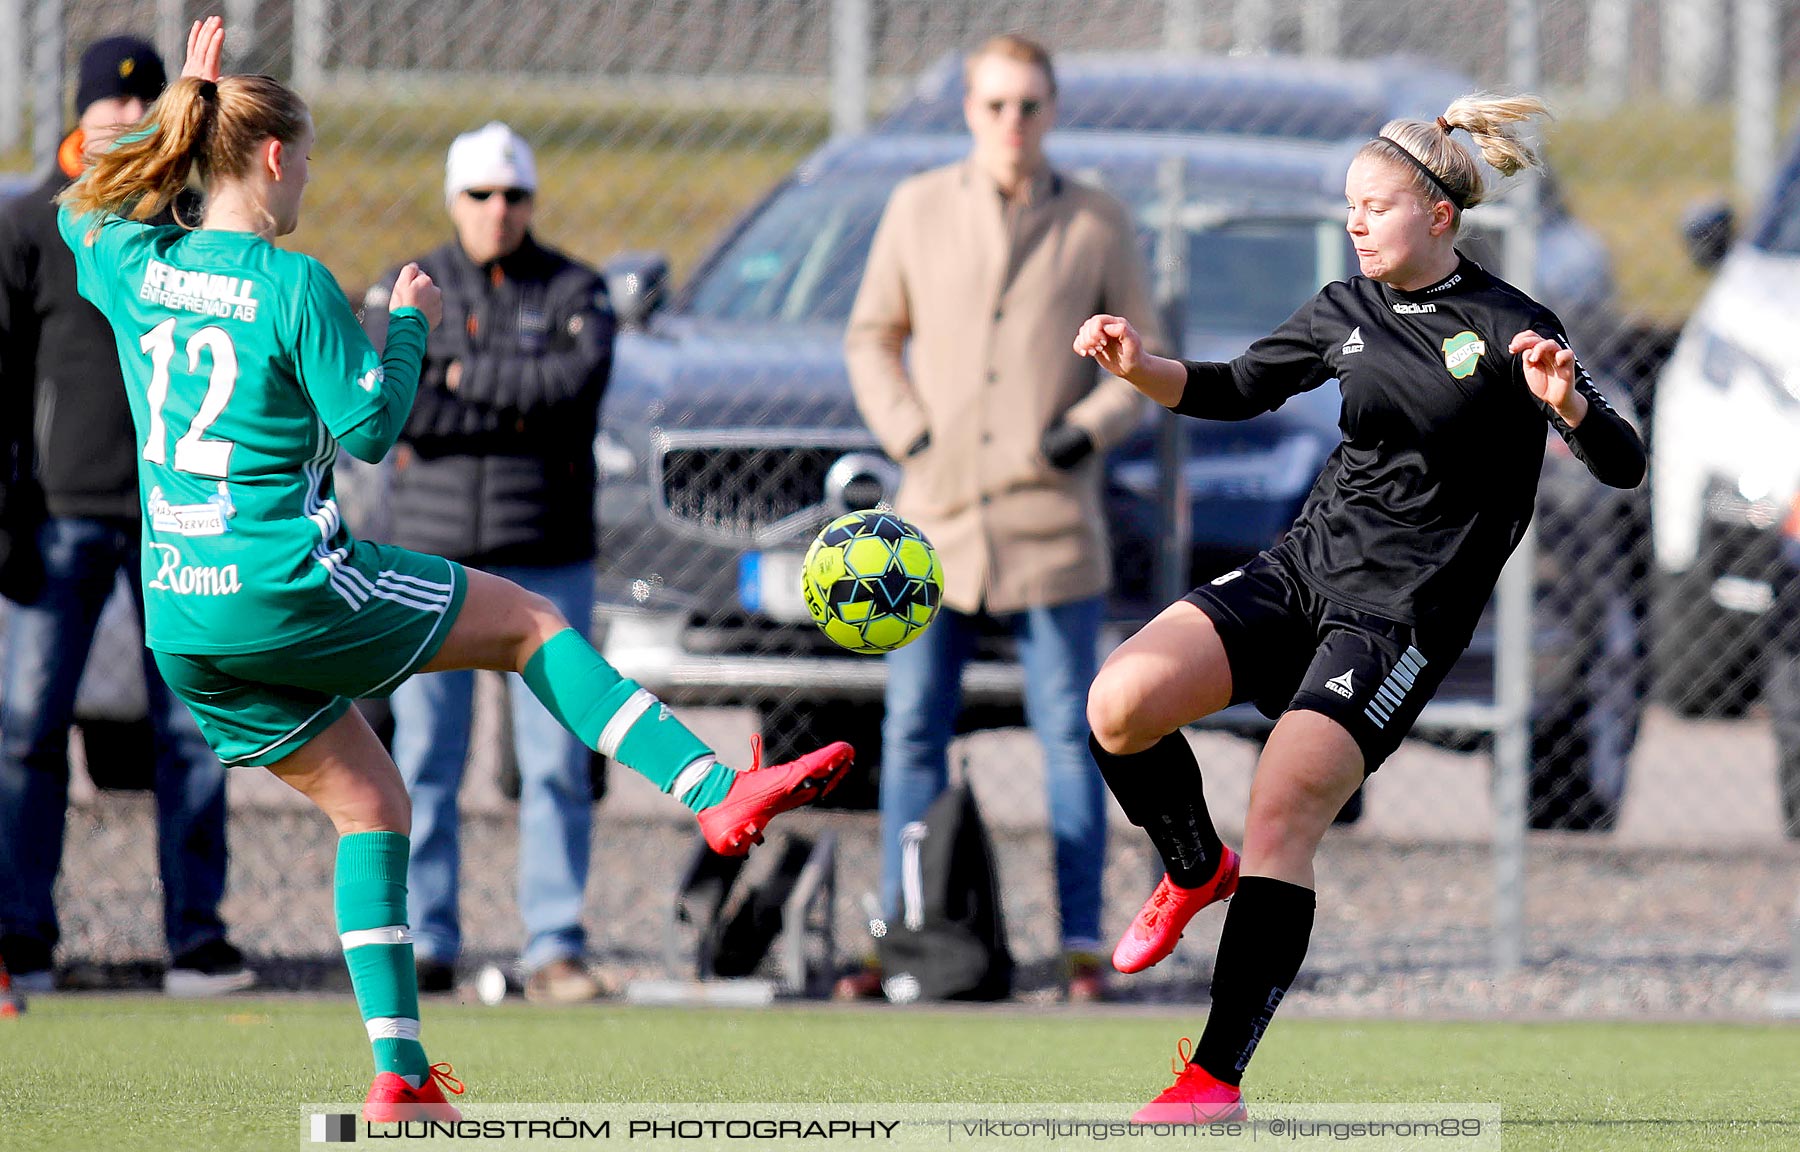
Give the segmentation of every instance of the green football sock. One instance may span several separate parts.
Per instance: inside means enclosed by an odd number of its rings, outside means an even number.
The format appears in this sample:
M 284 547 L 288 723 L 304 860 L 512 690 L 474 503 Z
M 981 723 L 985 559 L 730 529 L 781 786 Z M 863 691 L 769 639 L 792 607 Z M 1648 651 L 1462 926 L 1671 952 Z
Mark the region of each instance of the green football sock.
M 407 925 L 406 882 L 410 839 L 396 832 L 379 831 L 344 835 L 339 841 L 335 878 L 336 921 L 358 1005 L 372 1045 L 376 1069 L 410 1078 L 417 1088 L 429 1074 L 429 1063 L 418 1037 L 420 1029 L 414 951 Z
M 618 673 L 574 628 L 558 632 L 532 655 L 522 674 L 527 685 L 554 717 L 586 745 L 639 772 L 665 793 L 673 795 L 696 813 L 724 799 L 735 773 L 717 761 L 710 749 L 678 720 L 654 695 Z

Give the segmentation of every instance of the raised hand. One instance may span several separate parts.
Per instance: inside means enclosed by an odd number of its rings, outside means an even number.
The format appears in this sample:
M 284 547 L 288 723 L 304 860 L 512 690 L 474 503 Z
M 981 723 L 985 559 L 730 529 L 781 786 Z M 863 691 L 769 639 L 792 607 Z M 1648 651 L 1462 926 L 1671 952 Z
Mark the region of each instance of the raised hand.
M 196 22 L 191 26 L 187 44 L 187 55 L 181 74 L 183 78 L 194 78 L 215 82 L 220 79 L 222 56 L 225 37 L 223 17 L 215 15 Z
M 1509 345 L 1509 352 L 1521 356 L 1527 386 L 1535 397 L 1552 407 L 1571 426 L 1577 425 L 1586 414 L 1587 401 L 1575 388 L 1575 355 L 1556 340 L 1527 329 L 1515 335 Z
M 417 263 L 408 263 L 399 272 L 389 300 L 390 312 L 405 307 L 416 307 L 425 315 L 429 326 L 434 328 L 441 322 L 443 308 L 441 291 L 427 274 L 420 269 Z
M 1097 314 L 1083 323 L 1074 340 L 1073 349 L 1079 355 L 1092 358 L 1113 375 L 1128 379 L 1141 365 L 1143 349 L 1140 335 L 1127 319 L 1115 315 Z

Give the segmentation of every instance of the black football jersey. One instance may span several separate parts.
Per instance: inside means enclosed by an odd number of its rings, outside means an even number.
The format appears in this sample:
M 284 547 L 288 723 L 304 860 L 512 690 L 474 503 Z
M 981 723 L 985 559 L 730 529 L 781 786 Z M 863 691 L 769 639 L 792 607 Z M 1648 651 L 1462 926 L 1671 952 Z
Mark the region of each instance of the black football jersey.
M 1588 414 L 1574 430 L 1528 390 L 1521 358 L 1507 351 L 1514 334 L 1529 329 L 1569 344 L 1554 313 L 1465 257 L 1450 276 L 1426 288 L 1405 292 L 1361 276 L 1328 285 L 1269 336 L 1229 363 L 1187 363 L 1188 381 L 1175 412 L 1213 419 L 1243 419 L 1278 407 L 1289 397 L 1338 379 L 1342 394 L 1341 443 L 1328 458 L 1294 525 L 1275 548 L 1323 597 L 1403 623 L 1470 632 L 1532 514 L 1549 421 L 1597 479 L 1615 487 L 1634 487 L 1645 474 L 1645 450 L 1635 430 L 1610 407 L 1577 362 L 1576 386 L 1588 400 Z

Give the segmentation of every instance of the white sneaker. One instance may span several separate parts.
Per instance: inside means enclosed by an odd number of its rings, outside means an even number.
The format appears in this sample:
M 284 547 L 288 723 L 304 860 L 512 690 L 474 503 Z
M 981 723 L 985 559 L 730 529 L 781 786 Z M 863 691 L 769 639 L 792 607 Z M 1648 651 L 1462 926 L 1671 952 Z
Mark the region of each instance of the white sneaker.
M 220 938 L 191 949 L 176 957 L 164 976 L 163 987 L 166 994 L 177 997 L 204 997 L 241 991 L 253 987 L 257 981 L 256 973 L 245 965 L 242 954 L 226 940 Z

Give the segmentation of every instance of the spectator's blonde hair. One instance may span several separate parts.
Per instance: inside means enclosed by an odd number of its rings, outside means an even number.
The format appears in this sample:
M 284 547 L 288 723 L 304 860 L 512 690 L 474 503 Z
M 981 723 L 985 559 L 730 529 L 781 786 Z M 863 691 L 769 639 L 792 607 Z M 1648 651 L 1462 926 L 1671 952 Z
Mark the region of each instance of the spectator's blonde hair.
M 975 68 L 979 61 L 988 57 L 998 57 L 1015 60 L 1035 67 L 1043 73 L 1048 83 L 1050 96 L 1054 98 L 1058 90 L 1050 53 L 1042 44 L 1020 33 L 1008 32 L 996 35 L 985 41 L 966 57 L 964 63 L 965 88 L 971 86 Z
M 161 213 L 187 185 L 190 171 L 197 171 L 203 186 L 221 178 L 242 178 L 251 171 L 259 144 L 271 138 L 290 145 L 302 137 L 307 123 L 307 107 L 298 95 L 271 77 L 256 75 L 232 75 L 213 82 L 185 76 L 169 87 L 146 114 L 147 131 L 127 138 L 98 158 L 86 177 L 65 190 L 61 197 L 77 215 L 108 214 L 145 221 Z
M 1381 159 L 1402 165 L 1411 173 L 1415 189 L 1427 203 L 1443 200 L 1453 205 L 1455 223 L 1460 225 L 1461 211 L 1487 201 L 1490 195 L 1474 155 L 1450 134 L 1458 128 L 1469 133 L 1484 160 L 1504 177 L 1530 166 L 1542 166 L 1539 157 L 1516 136 L 1513 124 L 1549 114 L 1546 103 L 1534 95 L 1507 96 L 1477 95 L 1458 97 L 1437 120 L 1395 119 L 1383 126 L 1379 135 L 1359 149 L 1358 156 Z

